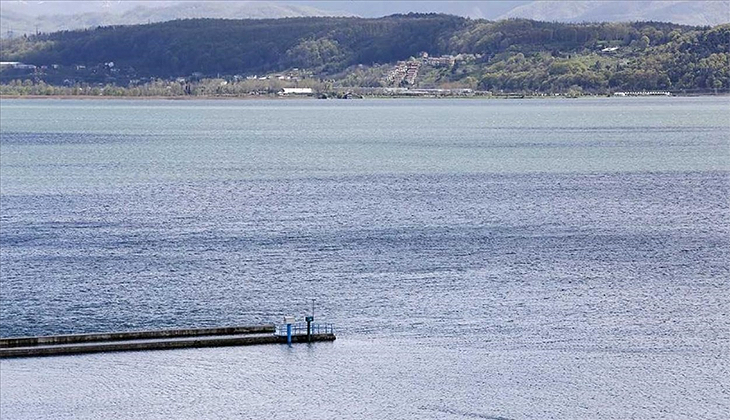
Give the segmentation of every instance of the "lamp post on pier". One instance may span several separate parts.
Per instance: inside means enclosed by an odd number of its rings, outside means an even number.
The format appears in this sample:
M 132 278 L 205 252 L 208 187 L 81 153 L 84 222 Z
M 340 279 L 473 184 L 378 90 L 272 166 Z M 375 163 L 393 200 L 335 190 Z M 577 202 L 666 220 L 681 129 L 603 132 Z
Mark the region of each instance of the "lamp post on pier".
M 314 318 L 314 305 L 315 299 L 312 299 L 312 310 L 311 315 L 306 317 L 305 319 L 307 323 L 307 342 L 311 344 L 311 337 L 312 333 L 311 328 L 311 323 L 313 322 Z

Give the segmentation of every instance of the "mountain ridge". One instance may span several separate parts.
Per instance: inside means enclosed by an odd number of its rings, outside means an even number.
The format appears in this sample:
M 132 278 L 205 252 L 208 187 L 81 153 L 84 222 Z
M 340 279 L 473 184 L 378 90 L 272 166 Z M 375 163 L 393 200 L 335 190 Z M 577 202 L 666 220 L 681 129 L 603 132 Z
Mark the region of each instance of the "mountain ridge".
M 604 1 L 535 1 L 525 5 L 519 6 L 500 16 L 500 19 L 517 18 L 552 21 L 569 22 L 596 22 L 659 21 L 698 26 L 713 26 L 730 22 L 730 1 L 652 1 L 630 2 Z

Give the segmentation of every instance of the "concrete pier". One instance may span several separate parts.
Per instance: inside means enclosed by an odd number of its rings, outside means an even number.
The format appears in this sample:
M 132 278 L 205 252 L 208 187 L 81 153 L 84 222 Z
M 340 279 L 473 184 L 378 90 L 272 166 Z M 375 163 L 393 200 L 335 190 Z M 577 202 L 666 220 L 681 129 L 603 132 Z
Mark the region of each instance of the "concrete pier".
M 32 357 L 107 352 L 154 350 L 209 347 L 257 345 L 264 344 L 287 344 L 287 338 L 274 334 L 275 325 L 254 326 L 148 331 L 109 333 L 31 337 L 0 338 L 0 358 Z M 334 341 L 336 336 L 332 332 L 311 335 L 311 341 Z M 303 335 L 296 335 L 291 338 L 294 343 L 307 342 L 307 337 Z
M 31 337 L 20 337 L 0 338 L 0 349 L 14 347 L 24 347 L 42 345 L 50 345 L 80 343 L 112 341 L 138 340 L 149 339 L 219 335 L 250 334 L 275 333 L 275 325 L 271 324 L 257 326 L 241 326 L 208 328 L 186 329 L 155 330 L 139 331 L 63 335 Z

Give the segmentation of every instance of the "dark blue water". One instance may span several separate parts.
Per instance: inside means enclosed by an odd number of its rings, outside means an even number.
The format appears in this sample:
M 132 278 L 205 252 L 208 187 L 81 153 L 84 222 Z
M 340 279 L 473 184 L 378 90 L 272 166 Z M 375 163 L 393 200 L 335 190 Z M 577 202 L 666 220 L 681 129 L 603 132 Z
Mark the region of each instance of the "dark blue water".
M 375 334 L 431 334 L 437 330 L 457 334 L 476 334 L 504 303 L 488 293 L 496 288 L 545 287 L 544 297 L 561 301 L 572 298 L 577 289 L 598 287 L 604 292 L 648 287 L 691 288 L 707 293 L 724 285 L 728 276 L 728 178 L 726 173 L 706 173 L 426 176 L 383 176 L 267 181 L 207 182 L 127 189 L 108 194 L 13 196 L 3 198 L 3 292 L 9 303 L 2 307 L 3 335 L 26 335 L 255 322 L 277 319 L 283 309 L 304 311 L 309 297 L 319 298 L 321 307 L 347 332 Z M 606 302 L 575 302 L 586 309 Z M 459 326 L 465 319 L 478 325 Z M 522 312 L 527 323 L 532 315 Z
M 272 322 L 287 314 L 307 314 L 313 297 L 318 319 L 336 323 L 338 342 L 287 351 L 268 348 L 218 349 L 2 361 L 2 412 L 13 418 L 175 417 L 274 418 L 726 418 L 730 413 L 728 371 L 730 340 L 730 124 L 726 99 L 672 99 L 569 101 L 389 101 L 334 105 L 311 102 L 240 103 L 94 102 L 3 102 L 0 238 L 1 278 L 0 335 L 5 336 Z M 63 391 L 69 381 L 81 384 L 75 391 Z M 323 400 L 313 412 L 307 401 Z M 155 379 L 143 379 L 139 370 L 150 372 Z

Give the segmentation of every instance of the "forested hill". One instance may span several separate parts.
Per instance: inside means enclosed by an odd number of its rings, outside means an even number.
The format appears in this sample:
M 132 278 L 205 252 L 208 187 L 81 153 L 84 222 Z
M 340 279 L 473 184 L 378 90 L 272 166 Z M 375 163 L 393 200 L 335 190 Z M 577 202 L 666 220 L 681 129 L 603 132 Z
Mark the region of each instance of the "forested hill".
M 393 63 L 426 52 L 432 56 L 464 54 L 477 57 L 469 64 L 434 77 L 436 81 L 476 80 L 482 89 L 552 90 L 575 86 L 590 90 L 599 90 L 610 86 L 665 89 L 726 88 L 730 85 L 730 26 L 694 27 L 659 22 L 575 24 L 548 23 L 519 19 L 493 22 L 436 14 L 409 14 L 374 19 L 325 17 L 258 20 L 191 19 L 143 25 L 106 27 L 90 30 L 58 32 L 4 42 L 0 57 L 1 61 L 19 61 L 35 65 L 90 66 L 113 61 L 118 69 L 132 68 L 138 76 L 168 78 L 198 73 L 206 76 L 258 74 L 296 68 L 307 69 L 323 78 L 346 71 L 354 66 Z
M 192 19 L 144 25 L 104 27 L 93 30 L 59 32 L 8 43 L 2 54 L 2 59 L 27 62 L 34 64 L 92 64 L 113 61 L 119 65 L 135 67 L 142 74 L 160 76 L 174 76 L 200 72 L 206 74 L 224 74 L 275 71 L 291 67 L 324 67 L 324 72 L 343 68 L 353 64 L 384 63 L 406 58 L 421 51 L 446 52 L 451 36 L 468 25 L 464 18 L 442 15 L 421 15 L 413 17 L 398 16 L 376 19 L 340 18 L 295 18 L 259 20 Z

